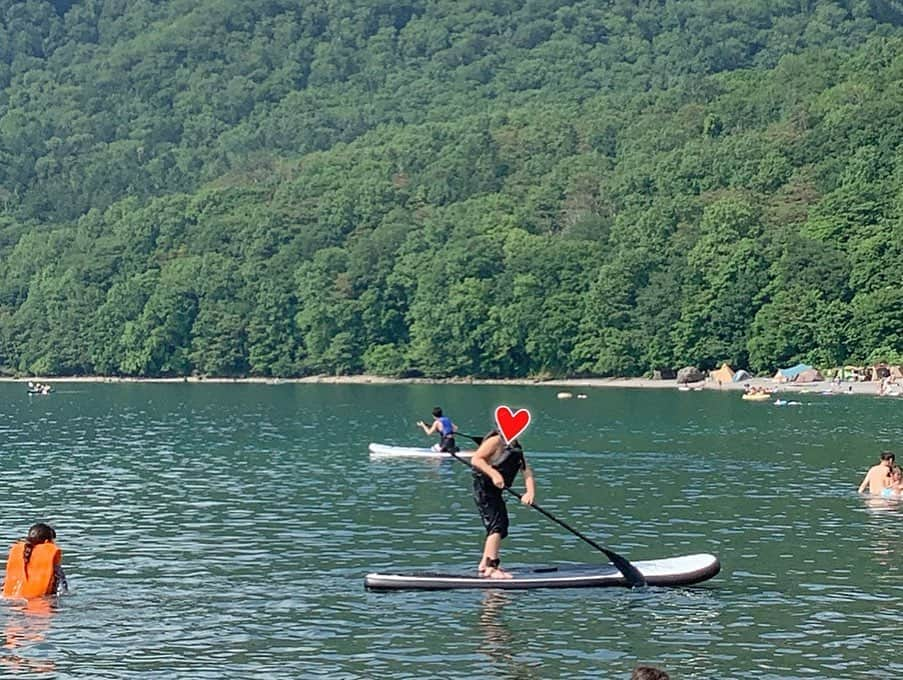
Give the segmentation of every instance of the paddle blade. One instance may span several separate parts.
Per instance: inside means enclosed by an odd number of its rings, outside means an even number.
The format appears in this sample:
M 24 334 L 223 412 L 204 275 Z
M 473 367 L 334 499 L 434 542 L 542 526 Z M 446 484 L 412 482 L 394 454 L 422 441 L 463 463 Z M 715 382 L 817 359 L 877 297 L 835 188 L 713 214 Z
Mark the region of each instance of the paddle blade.
M 605 553 L 611 562 L 621 573 L 625 578 L 629 587 L 632 588 L 645 587 L 647 584 L 646 580 L 642 573 L 630 562 L 625 558 L 618 554 L 605 549 Z
M 638 569 L 624 557 L 600 545 L 576 529 L 570 526 L 535 503 L 529 505 L 545 516 L 601 552 L 607 556 L 612 563 L 624 577 L 629 587 L 633 588 L 642 587 L 647 585 L 646 579 Z M 506 491 L 522 500 L 522 495 L 506 486 Z
M 531 503 L 530 506 L 545 516 L 587 543 L 607 556 L 612 563 L 624 577 L 629 587 L 633 588 L 642 587 L 647 585 L 646 579 L 638 569 L 624 557 L 602 546 L 556 517 L 535 503 Z M 522 494 L 506 486 L 504 490 L 518 499 L 522 501 Z M 460 433 L 455 433 L 473 440 L 479 445 L 484 437 L 477 437 Z M 452 452 L 451 454 L 455 459 L 473 469 L 473 465 Z

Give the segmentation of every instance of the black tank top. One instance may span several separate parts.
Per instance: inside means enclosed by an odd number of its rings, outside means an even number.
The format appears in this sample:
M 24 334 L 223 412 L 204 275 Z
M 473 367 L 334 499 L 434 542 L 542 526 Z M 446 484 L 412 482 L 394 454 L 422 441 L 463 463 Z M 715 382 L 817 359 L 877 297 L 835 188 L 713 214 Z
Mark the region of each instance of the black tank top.
M 526 465 L 523 449 L 516 439 L 506 445 L 504 451 L 504 457 L 496 463 L 490 463 L 503 477 L 505 488 L 512 486 L 518 472 L 524 469 Z M 488 478 L 479 471 L 474 468 L 474 474 L 488 481 Z M 488 433 L 484 439 L 494 435 L 499 435 L 498 431 L 494 431 Z
M 506 447 L 507 456 L 503 460 L 493 467 L 498 470 L 504 479 L 505 487 L 510 487 L 513 483 L 517 473 L 525 468 L 525 460 L 523 450 L 520 446 L 514 446 L 510 445 Z

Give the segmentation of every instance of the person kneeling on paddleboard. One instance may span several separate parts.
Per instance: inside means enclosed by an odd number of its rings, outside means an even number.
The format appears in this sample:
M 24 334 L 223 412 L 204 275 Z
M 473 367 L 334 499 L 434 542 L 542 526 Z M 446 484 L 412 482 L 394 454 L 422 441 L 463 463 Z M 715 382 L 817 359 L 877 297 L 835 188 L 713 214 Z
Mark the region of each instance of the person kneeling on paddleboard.
M 3 590 L 3 596 L 10 598 L 29 598 L 61 594 L 69 591 L 65 574 L 61 566 L 62 552 L 54 542 L 57 534 L 52 527 L 44 523 L 38 523 L 31 527 L 25 540 L 18 542 L 11 547 L 7 561 Z
M 522 448 L 516 439 L 507 444 L 496 429 L 485 437 L 472 457 L 474 498 L 486 530 L 486 536 L 483 553 L 478 569 L 480 575 L 489 578 L 511 578 L 511 574 L 501 569 L 499 556 L 501 541 L 508 535 L 509 519 L 502 491 L 513 483 L 518 471 L 522 471 L 526 490 L 521 499 L 524 504 L 532 504 L 535 496 L 535 484 L 532 470 L 527 464 Z
M 425 434 L 430 435 L 438 433 L 440 437 L 440 442 L 437 449 L 434 445 L 434 450 L 442 452 L 456 452 L 459 450 L 456 444 L 455 437 L 455 433 L 458 428 L 448 417 L 444 416 L 441 408 L 437 406 L 433 408 L 432 413 L 434 421 L 429 427 L 422 421 L 418 421 L 417 425 L 422 428 Z

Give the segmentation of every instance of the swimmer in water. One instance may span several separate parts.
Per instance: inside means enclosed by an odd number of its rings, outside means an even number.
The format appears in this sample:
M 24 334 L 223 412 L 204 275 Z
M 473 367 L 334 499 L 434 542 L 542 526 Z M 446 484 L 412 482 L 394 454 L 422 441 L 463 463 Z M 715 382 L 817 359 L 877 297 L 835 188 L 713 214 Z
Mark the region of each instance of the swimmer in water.
M 9 551 L 3 588 L 3 597 L 18 598 L 28 598 L 62 594 L 68 591 L 68 583 L 61 565 L 62 552 L 55 542 L 56 532 L 49 524 L 37 523 L 30 528 L 25 539 L 14 544 Z

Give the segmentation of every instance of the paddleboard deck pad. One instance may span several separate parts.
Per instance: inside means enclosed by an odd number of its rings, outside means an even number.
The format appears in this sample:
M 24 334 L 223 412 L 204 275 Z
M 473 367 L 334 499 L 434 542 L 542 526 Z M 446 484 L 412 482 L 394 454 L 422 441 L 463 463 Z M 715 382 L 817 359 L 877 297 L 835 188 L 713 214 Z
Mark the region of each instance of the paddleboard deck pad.
M 509 569 L 512 579 L 492 579 L 479 577 L 474 573 L 442 573 L 418 571 L 393 573 L 370 573 L 365 576 L 365 588 L 378 591 L 398 590 L 496 589 L 569 588 L 627 586 L 627 582 L 621 573 L 611 564 L 574 564 L 558 566 Z M 668 558 L 633 562 L 634 566 L 644 575 L 648 585 L 669 587 L 690 585 L 711 579 L 720 572 L 720 562 L 716 556 L 709 554 L 696 554 Z
M 453 458 L 450 453 L 437 451 L 430 448 L 407 447 L 387 445 L 375 443 L 370 443 L 369 448 L 370 458 L 393 458 L 397 457 L 412 458 L 427 458 L 434 459 Z M 464 458 L 469 458 L 474 454 L 474 450 L 462 451 L 457 452 L 457 456 Z

